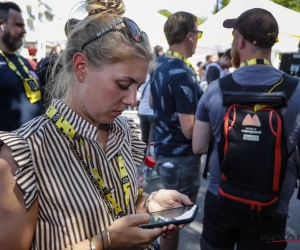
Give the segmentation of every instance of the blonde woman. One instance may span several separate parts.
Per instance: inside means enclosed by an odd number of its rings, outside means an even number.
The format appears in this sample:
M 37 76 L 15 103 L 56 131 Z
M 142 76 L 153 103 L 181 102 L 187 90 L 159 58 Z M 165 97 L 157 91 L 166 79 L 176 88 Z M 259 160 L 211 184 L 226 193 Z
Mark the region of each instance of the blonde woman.
M 182 228 L 171 225 L 167 227 L 152 229 L 141 229 L 138 225 L 149 222 L 150 216 L 146 212 L 171 208 L 191 203 L 188 197 L 172 190 L 160 190 L 150 195 L 138 196 L 138 190 L 136 166 L 143 160 L 143 152 L 146 145 L 140 141 L 134 126 L 124 117 L 120 117 L 126 106 L 136 106 L 136 92 L 140 85 L 145 82 L 147 72 L 154 67 L 155 58 L 146 36 L 133 21 L 123 16 L 124 6 L 122 1 L 101 1 L 85 1 L 85 7 L 89 15 L 77 25 L 69 35 L 66 48 L 59 57 L 63 62 L 63 68 L 55 76 L 51 95 L 53 100 L 45 115 L 35 118 L 12 133 L 0 132 L 0 221 L 0 249 L 11 250 L 28 250 L 71 249 L 75 250 L 104 249 L 142 249 L 147 247 L 160 235 L 168 237 L 170 231 L 176 231 Z

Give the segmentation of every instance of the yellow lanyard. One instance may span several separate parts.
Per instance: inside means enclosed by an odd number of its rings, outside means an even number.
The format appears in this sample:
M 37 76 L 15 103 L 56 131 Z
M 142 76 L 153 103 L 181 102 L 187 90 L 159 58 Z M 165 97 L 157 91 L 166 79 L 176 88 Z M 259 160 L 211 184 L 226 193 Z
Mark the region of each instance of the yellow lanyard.
M 254 65 L 266 65 L 268 66 L 272 64 L 266 59 L 251 59 L 249 60 L 248 60 L 244 62 L 241 63 L 240 66 L 241 67 L 249 66 Z
M 254 65 L 262 65 L 271 66 L 271 63 L 266 59 L 251 59 L 241 63 L 240 66 L 241 67 L 249 66 Z M 258 104 L 254 106 L 254 112 L 255 112 L 263 108 L 268 107 L 268 105 L 264 105 Z M 270 93 L 278 86 L 283 82 L 283 78 L 281 78 L 281 80 L 272 87 L 272 88 L 267 92 Z
M 0 49 L 0 54 L 6 61 L 10 69 L 13 71 L 19 76 L 23 83 L 26 94 L 27 97 L 32 104 L 40 100 L 41 100 L 41 93 L 37 79 L 34 77 L 32 75 L 24 63 L 20 58 L 20 57 L 16 55 L 19 61 L 25 72 L 28 76 L 28 78 L 24 78 L 17 68 L 13 62 L 9 60 L 5 54 Z
M 46 114 L 59 130 L 63 132 L 66 136 L 79 142 L 85 149 L 90 165 L 91 165 L 94 178 L 97 182 L 98 185 L 101 189 L 105 195 L 106 199 L 110 202 L 112 206 L 120 217 L 125 216 L 125 213 L 117 202 L 116 202 L 108 188 L 106 186 L 104 182 L 93 163 L 90 155 L 88 152 L 84 142 L 82 138 L 75 130 L 72 126 L 62 115 L 58 113 L 58 111 L 55 107 L 51 105 L 48 110 Z M 124 192 L 125 198 L 126 208 L 129 204 L 130 196 L 130 183 L 129 179 L 124 160 L 120 152 L 118 152 L 118 162 L 120 174 Z M 81 156 L 78 157 L 81 158 Z
M 179 53 L 174 51 L 168 50 L 167 52 L 167 56 L 168 55 L 176 57 L 181 60 L 192 70 L 195 75 L 196 75 L 196 72 L 194 68 L 190 62 Z

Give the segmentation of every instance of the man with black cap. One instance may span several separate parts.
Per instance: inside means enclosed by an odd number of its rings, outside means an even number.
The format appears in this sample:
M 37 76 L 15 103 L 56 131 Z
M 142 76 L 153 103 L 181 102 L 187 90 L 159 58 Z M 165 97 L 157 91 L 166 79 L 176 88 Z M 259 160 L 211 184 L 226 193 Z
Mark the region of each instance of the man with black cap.
M 274 200 L 272 207 L 272 212 L 262 214 L 260 209 L 265 209 L 259 204 L 249 201 L 249 210 L 253 209 L 254 214 L 238 212 L 237 203 L 246 202 L 246 200 L 237 199 L 225 207 L 223 201 L 227 199 L 235 200 L 233 196 L 226 196 L 220 187 L 221 183 L 228 181 L 227 177 L 220 172 L 225 170 L 220 168 L 222 162 L 219 157 L 222 153 L 218 147 L 223 138 L 223 119 L 227 109 L 223 104 L 223 83 L 234 84 L 245 92 L 244 88 L 259 92 L 263 89 L 282 84 L 283 92 L 293 84 L 293 91 L 287 101 L 287 107 L 280 109 L 283 122 L 283 130 L 286 140 L 286 144 L 288 152 L 287 157 L 291 155 L 300 137 L 300 127 L 298 122 L 300 115 L 300 87 L 298 80 L 287 75 L 273 67 L 271 63 L 271 48 L 278 40 L 279 27 L 276 20 L 271 13 L 264 9 L 254 8 L 246 11 L 237 18 L 224 21 L 223 27 L 233 29 L 233 38 L 231 53 L 233 66 L 238 69 L 231 74 L 210 84 L 200 100 L 197 110 L 193 136 L 193 151 L 197 154 L 203 154 L 207 153 L 210 138 L 213 136 L 216 141 L 210 157 L 210 179 L 205 201 L 203 225 L 203 230 L 200 242 L 201 250 L 233 250 L 236 244 L 238 250 L 266 250 L 271 249 L 280 250 L 286 247 L 285 231 L 289 201 L 293 194 L 296 181 L 296 167 L 291 158 L 289 158 L 281 186 L 278 192 L 279 200 Z M 261 125 L 253 117 L 249 117 L 253 124 L 248 127 L 255 130 Z M 248 134 L 243 141 L 248 138 L 252 140 L 262 138 L 254 134 Z M 262 157 L 257 157 L 256 162 L 267 159 L 264 152 L 266 146 L 262 151 Z M 263 168 L 262 172 L 252 179 L 262 178 Z M 267 140 L 261 143 L 267 145 Z M 244 165 L 239 168 L 243 169 Z

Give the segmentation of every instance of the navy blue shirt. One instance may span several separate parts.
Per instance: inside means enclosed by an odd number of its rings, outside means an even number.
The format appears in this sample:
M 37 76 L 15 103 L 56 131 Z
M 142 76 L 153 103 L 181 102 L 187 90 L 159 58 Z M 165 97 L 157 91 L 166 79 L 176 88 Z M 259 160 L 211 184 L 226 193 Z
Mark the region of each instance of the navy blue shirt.
M 192 141 L 187 139 L 182 132 L 178 114 L 195 114 L 202 91 L 193 72 L 182 60 L 175 58 L 169 58 L 165 55 L 163 55 L 158 58 L 158 63 L 156 71 L 152 74 L 150 79 L 154 79 L 151 85 L 151 91 L 153 103 L 154 115 L 156 125 L 155 154 L 158 156 L 173 157 L 193 154 L 192 149 Z
M 23 83 L 20 77 L 13 71 L 9 68 L 5 59 L 0 54 L 0 131 L 10 131 L 14 130 L 18 128 L 25 123 L 34 118 L 42 114 L 42 101 L 39 101 L 33 104 L 32 105 L 26 95 Z M 28 76 L 19 62 L 18 57 L 14 54 L 5 54 L 8 59 L 14 63 L 17 68 L 24 78 L 28 78 Z M 38 79 L 35 73 L 25 58 L 20 57 L 30 72 L 34 76 Z

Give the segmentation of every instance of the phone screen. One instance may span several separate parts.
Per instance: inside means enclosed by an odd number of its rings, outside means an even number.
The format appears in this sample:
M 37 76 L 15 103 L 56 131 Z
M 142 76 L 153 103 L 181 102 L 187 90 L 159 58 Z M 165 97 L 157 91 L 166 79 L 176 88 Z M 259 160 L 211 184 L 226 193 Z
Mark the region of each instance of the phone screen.
M 180 224 L 188 223 L 194 220 L 199 208 L 197 205 L 189 205 L 181 207 L 167 210 L 158 211 L 153 213 L 150 213 L 150 220 L 148 224 L 139 225 L 141 226 L 139 227 L 145 228 L 149 228 L 160 227 L 171 224 L 179 225 Z

